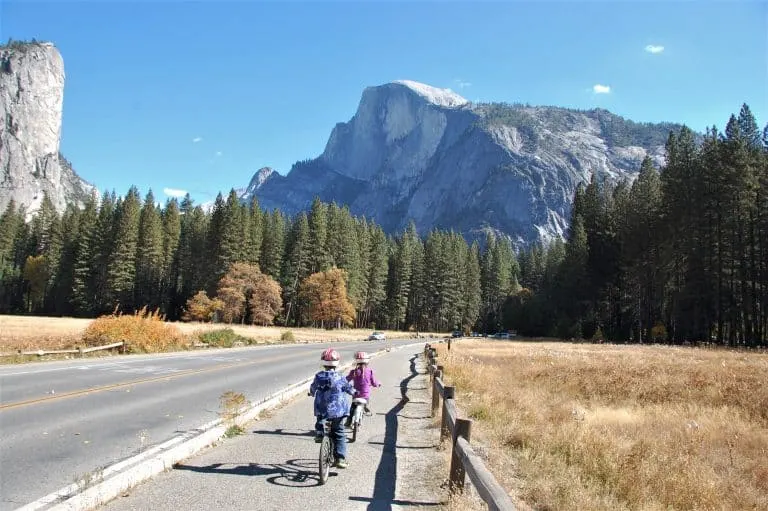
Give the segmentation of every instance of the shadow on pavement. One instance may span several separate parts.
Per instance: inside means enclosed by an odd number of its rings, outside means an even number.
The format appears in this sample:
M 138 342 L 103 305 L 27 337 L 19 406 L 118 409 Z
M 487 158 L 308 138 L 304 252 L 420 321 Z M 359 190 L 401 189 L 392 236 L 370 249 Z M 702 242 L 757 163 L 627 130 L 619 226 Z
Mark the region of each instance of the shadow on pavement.
M 314 437 L 314 430 L 288 430 L 280 428 L 281 429 L 269 430 L 255 430 L 251 433 L 257 434 L 272 435 L 299 436 Z
M 400 390 L 401 396 L 397 404 L 385 414 L 385 430 L 382 455 L 376 472 L 374 489 L 372 498 L 356 497 L 350 497 L 350 500 L 369 502 L 368 511 L 390 511 L 393 504 L 400 505 L 423 505 L 418 503 L 409 504 L 405 502 L 399 502 L 395 500 L 397 473 L 397 457 L 396 453 L 398 426 L 398 415 L 409 401 L 407 394 L 409 382 L 418 375 L 416 368 L 417 355 L 413 355 L 410 360 L 410 374 L 400 382 Z
M 300 459 L 289 460 L 284 464 L 263 464 L 251 463 L 243 465 L 216 463 L 210 465 L 202 466 L 176 464 L 173 469 L 205 473 L 225 474 L 243 476 L 267 476 L 267 482 L 277 485 L 297 488 L 319 486 L 320 482 L 317 472 L 317 464 L 316 460 Z M 331 472 L 330 476 L 336 476 L 337 472 Z
M 394 447 L 397 449 L 413 449 L 411 450 L 420 449 L 434 449 L 438 446 L 434 445 L 424 446 L 402 446 L 398 445 Z M 371 445 L 383 445 L 381 446 L 387 445 L 387 444 L 383 442 L 379 442 L 369 441 L 368 443 Z
M 368 511 L 380 511 L 392 509 L 392 505 L 403 506 L 408 506 L 431 507 L 440 506 L 443 504 L 431 502 L 424 502 L 404 500 L 396 500 L 378 501 L 374 499 L 365 497 L 350 497 L 350 501 L 369 502 Z

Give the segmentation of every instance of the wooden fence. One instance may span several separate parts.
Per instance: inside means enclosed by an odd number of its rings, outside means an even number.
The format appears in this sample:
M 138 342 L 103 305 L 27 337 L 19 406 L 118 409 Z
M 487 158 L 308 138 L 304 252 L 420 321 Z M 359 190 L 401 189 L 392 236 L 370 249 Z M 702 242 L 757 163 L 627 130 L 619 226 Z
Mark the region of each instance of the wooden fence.
M 437 414 L 442 398 L 441 433 L 441 440 L 450 436 L 452 443 L 449 484 L 452 492 L 461 493 L 464 489 L 467 474 L 471 482 L 490 510 L 497 511 L 515 511 L 515 507 L 510 497 L 487 468 L 470 443 L 472 424 L 472 420 L 460 418 L 455 399 L 455 387 L 445 385 L 443 381 L 443 366 L 438 365 L 436 349 L 426 343 L 424 353 L 427 363 L 427 369 L 430 376 L 432 392 L 432 400 L 431 413 L 433 417 Z M 447 347 L 450 351 L 450 337 Z
M 86 353 L 102 350 L 121 348 L 125 345 L 124 341 L 123 341 L 101 346 L 89 347 L 86 348 L 80 347 L 74 349 L 60 350 L 32 350 L 24 351 L 20 350 L 13 352 L 0 353 L 0 357 L 6 357 L 22 355 L 33 355 L 42 356 L 52 354 L 74 354 L 81 356 Z

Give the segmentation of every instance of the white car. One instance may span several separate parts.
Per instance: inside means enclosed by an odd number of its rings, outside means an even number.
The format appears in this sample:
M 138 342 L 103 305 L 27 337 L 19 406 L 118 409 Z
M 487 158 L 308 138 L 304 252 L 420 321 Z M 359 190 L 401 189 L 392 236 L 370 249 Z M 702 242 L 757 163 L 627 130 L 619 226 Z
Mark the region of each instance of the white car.
M 369 336 L 368 340 L 371 341 L 384 341 L 387 339 L 386 338 L 385 334 L 381 332 L 375 331 Z

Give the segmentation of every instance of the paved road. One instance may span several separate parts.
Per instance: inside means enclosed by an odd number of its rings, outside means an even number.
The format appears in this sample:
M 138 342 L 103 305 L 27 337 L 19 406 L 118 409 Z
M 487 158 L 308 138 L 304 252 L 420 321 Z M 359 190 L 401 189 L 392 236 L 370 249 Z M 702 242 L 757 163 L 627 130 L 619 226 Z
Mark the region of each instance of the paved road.
M 383 386 L 373 391 L 372 402 L 373 416 L 364 418 L 363 428 L 357 442 L 349 444 L 349 469 L 333 469 L 326 485 L 319 485 L 317 470 L 318 445 L 313 440 L 312 399 L 302 396 L 269 417 L 250 424 L 244 435 L 226 440 L 221 444 L 177 464 L 174 469 L 140 485 L 102 507 L 100 511 L 124 511 L 172 509 L 196 510 L 305 511 L 312 509 L 344 510 L 438 509 L 443 492 L 439 487 L 447 472 L 443 456 L 435 448 L 439 436 L 430 419 L 426 377 L 416 364 L 416 349 L 398 350 L 374 359 L 371 364 Z
M 227 390 L 242 392 L 253 403 L 294 382 L 310 376 L 317 370 L 319 354 L 327 344 L 309 344 L 261 347 L 154 355 L 127 356 L 111 358 L 0 366 L 0 511 L 14 509 L 59 489 L 100 467 L 107 466 L 217 418 L 220 407 L 220 396 Z M 354 343 L 333 343 L 346 362 L 359 348 L 371 351 L 383 348 L 383 343 L 358 342 Z M 393 346 L 414 341 L 392 341 Z

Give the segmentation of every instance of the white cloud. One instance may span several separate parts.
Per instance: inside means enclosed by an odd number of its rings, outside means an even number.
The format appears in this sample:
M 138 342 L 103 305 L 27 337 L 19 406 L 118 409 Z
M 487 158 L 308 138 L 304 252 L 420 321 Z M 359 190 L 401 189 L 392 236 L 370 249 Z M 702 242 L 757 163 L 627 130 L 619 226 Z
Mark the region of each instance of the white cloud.
M 192 141 L 193 143 L 197 143 L 202 141 L 203 140 L 202 137 L 198 137 L 200 136 L 193 138 Z
M 218 151 L 214 154 L 218 157 L 222 156 L 223 152 L 222 154 L 222 151 Z
M 607 94 L 611 92 L 611 90 L 610 86 L 598 84 L 595 84 L 592 89 L 595 94 Z
M 166 196 L 179 198 L 183 197 L 187 194 L 186 190 L 171 188 L 165 188 L 164 187 L 163 192 Z
M 471 87 L 472 83 L 461 79 L 457 79 L 453 81 L 457 84 L 458 88 L 462 89 L 467 87 Z
M 664 46 L 660 45 L 650 45 L 650 44 L 645 47 L 645 51 L 650 53 L 653 54 L 658 54 L 663 52 L 664 50 Z

